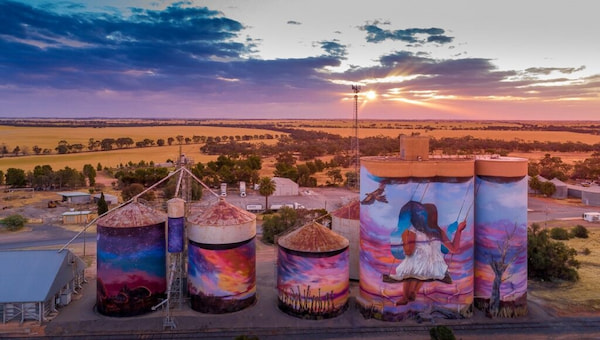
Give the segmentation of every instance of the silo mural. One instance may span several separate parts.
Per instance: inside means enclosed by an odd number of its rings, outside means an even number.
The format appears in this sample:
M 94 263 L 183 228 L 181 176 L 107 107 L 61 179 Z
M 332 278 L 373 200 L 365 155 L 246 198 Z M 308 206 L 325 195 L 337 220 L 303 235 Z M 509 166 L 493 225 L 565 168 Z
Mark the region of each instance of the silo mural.
M 189 243 L 188 248 L 188 288 L 191 299 L 191 308 L 200 312 L 217 314 L 237 311 L 252 305 L 256 298 L 256 250 L 255 246 L 256 226 L 256 216 L 228 203 L 221 199 L 218 203 L 199 213 L 189 217 L 190 226 L 188 230 Z
M 136 202 L 133 202 L 100 218 L 97 223 L 97 308 L 100 313 L 110 316 L 133 316 L 148 312 L 165 297 L 166 285 L 166 260 L 165 223 L 167 216 L 163 213 Z
M 514 317 L 527 314 L 527 180 L 527 159 L 502 157 L 493 159 L 478 159 L 475 164 L 476 184 L 475 235 L 476 240 L 475 257 L 475 301 L 476 307 L 483 310 L 490 316 Z
M 360 254 L 360 292 L 357 301 L 364 316 L 389 321 L 396 321 L 411 317 L 423 312 L 442 311 L 444 315 L 451 317 L 471 316 L 473 300 L 473 255 L 474 247 L 473 224 L 473 203 L 474 171 L 473 160 L 463 159 L 450 159 L 409 161 L 390 157 L 367 157 L 361 159 Z
M 331 213 L 332 219 L 332 230 L 349 240 L 349 257 L 350 267 L 349 278 L 353 280 L 359 280 L 359 247 L 360 225 L 360 205 L 359 201 L 354 201 Z
M 184 232 L 185 200 L 178 198 L 174 198 L 168 201 L 167 200 L 168 216 L 168 253 L 182 253 L 184 246 Z
M 283 236 L 278 239 L 278 266 L 277 273 L 278 305 L 281 310 L 291 315 L 307 319 L 322 319 L 335 317 L 344 312 L 348 306 L 349 284 L 349 263 L 348 240 L 316 222 L 312 222 Z

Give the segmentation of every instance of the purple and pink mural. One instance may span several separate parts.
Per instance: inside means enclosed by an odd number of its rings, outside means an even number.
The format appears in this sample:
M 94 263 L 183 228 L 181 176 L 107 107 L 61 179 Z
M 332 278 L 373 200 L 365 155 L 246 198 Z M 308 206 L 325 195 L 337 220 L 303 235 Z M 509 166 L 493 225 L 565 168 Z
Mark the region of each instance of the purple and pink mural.
M 473 223 L 473 162 L 459 163 L 465 169 L 464 173 L 454 171 L 458 176 L 445 176 L 443 165 L 433 177 L 399 177 L 413 171 L 401 171 L 410 167 L 412 162 L 394 160 L 371 163 L 364 158 L 361 170 L 360 293 L 357 299 L 363 316 L 389 321 L 396 321 L 411 317 L 422 312 L 437 312 L 448 317 L 463 317 L 471 315 L 473 300 L 473 256 L 474 246 Z M 426 166 L 435 168 L 439 163 L 431 162 Z M 400 176 L 394 177 L 395 168 Z
M 476 240 L 475 255 L 475 305 L 489 316 L 514 317 L 527 314 L 527 180 L 525 176 L 527 169 L 527 162 L 523 159 L 517 159 L 506 158 L 487 162 L 483 167 L 479 166 L 477 172 L 476 185 L 475 236 Z M 501 170 L 500 166 L 509 166 L 511 169 Z M 488 176 L 479 174 L 495 174 L 502 176 Z
M 150 312 L 152 307 L 156 305 L 165 297 L 166 287 L 165 222 L 149 226 L 120 228 L 102 226 L 99 221 L 97 232 L 97 310 L 104 315 L 113 316 L 132 316 Z
M 191 308 L 200 312 L 217 314 L 237 311 L 252 305 L 255 301 L 256 289 L 255 238 L 235 244 L 201 244 L 190 240 L 188 246 L 189 253 L 188 264 L 188 289 L 191 299 Z

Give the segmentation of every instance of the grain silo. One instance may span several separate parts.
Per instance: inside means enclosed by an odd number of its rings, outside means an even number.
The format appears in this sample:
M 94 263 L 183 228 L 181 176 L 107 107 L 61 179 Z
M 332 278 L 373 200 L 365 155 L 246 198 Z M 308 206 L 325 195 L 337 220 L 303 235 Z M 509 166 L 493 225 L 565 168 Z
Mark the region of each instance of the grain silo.
M 357 299 L 360 311 L 365 317 L 391 321 L 398 321 L 420 313 L 434 310 L 441 311 L 448 317 L 463 317 L 472 315 L 473 293 L 473 186 L 474 160 L 465 158 L 429 159 L 427 153 L 428 147 L 418 147 L 425 153 L 413 152 L 403 152 L 401 157 L 361 157 L 360 200 L 360 293 Z M 417 139 L 416 143 L 428 143 L 428 139 Z
M 360 205 L 358 200 L 356 200 L 331 213 L 332 219 L 332 230 L 337 233 L 348 239 L 349 243 L 349 278 L 353 280 L 359 280 L 359 261 L 360 211 Z
M 190 225 L 188 229 L 188 288 L 191 300 L 191 308 L 200 312 L 218 314 L 238 311 L 252 305 L 256 298 L 256 247 L 255 243 L 256 229 L 256 219 L 255 215 L 232 205 L 221 198 L 217 203 L 200 212 L 193 215 L 188 219 Z
M 348 306 L 349 284 L 349 265 L 348 240 L 316 222 L 312 222 L 282 236 L 278 240 L 278 256 L 277 275 L 278 305 L 281 310 L 288 314 L 307 319 L 322 319 L 335 317 L 344 312 Z
M 185 201 L 180 198 L 174 198 L 167 201 L 168 223 L 168 235 L 167 242 L 168 246 L 167 248 L 169 253 L 179 253 L 183 251 L 184 247 L 184 231 Z
M 476 182 L 475 187 L 475 306 L 485 311 L 487 315 L 510 317 L 525 315 L 527 311 L 527 192 L 528 188 L 527 175 L 528 167 L 527 160 L 522 158 L 497 157 L 476 160 L 475 165 Z
M 165 224 L 167 217 L 164 213 L 153 209 L 137 202 L 133 202 L 109 213 L 97 221 L 97 308 L 100 313 L 111 316 L 133 316 L 148 312 L 165 297 L 166 287 L 166 259 Z

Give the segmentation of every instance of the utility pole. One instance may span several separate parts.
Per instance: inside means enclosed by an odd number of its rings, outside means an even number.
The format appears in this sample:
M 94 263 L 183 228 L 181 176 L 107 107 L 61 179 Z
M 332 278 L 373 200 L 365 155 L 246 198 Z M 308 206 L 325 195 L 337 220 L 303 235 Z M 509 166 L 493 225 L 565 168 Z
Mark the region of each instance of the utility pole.
M 354 129 L 355 134 L 354 138 L 355 142 L 354 144 L 355 160 L 355 170 L 354 168 L 355 176 L 355 189 L 359 189 L 359 172 L 360 154 L 359 149 L 358 126 L 358 94 L 361 90 L 361 85 L 352 85 L 351 87 L 354 93 Z

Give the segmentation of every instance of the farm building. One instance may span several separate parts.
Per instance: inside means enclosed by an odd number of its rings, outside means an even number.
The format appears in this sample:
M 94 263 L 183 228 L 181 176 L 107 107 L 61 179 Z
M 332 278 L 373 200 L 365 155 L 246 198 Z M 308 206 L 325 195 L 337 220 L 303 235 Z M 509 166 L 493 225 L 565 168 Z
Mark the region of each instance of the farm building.
M 92 212 L 90 211 L 68 211 L 62 214 L 62 220 L 63 224 L 86 224 L 90 222 L 93 218 Z
M 91 194 L 82 192 L 58 192 L 57 194 L 61 196 L 62 196 L 62 202 L 64 202 L 74 204 L 85 204 L 90 203 L 90 200 Z
M 600 206 L 600 187 L 596 186 L 592 187 L 583 188 L 581 192 L 581 199 L 583 204 L 593 206 Z
M 84 280 L 85 263 L 71 252 L 67 250 L 60 251 L 54 250 L 0 251 L 0 266 L 3 271 L 0 281 L 0 314 L 3 324 L 13 320 L 21 322 L 28 320 L 37 320 L 41 324 L 51 313 L 56 312 L 56 307 L 70 303 L 72 294 L 77 292 Z
M 104 196 L 106 201 L 108 205 L 116 205 L 120 202 L 118 202 L 118 197 L 110 194 L 106 194 L 105 192 Z M 94 194 L 92 196 L 94 203 L 96 203 L 100 200 L 101 194 Z
M 277 177 L 273 177 L 272 181 L 274 181 L 276 185 L 276 189 L 272 196 L 293 196 L 299 194 L 299 185 L 291 180 L 292 179 Z
M 553 179 L 549 181 L 555 185 L 556 190 L 554 194 L 550 197 L 557 199 L 566 199 L 568 195 L 568 188 L 567 184 L 556 178 L 553 178 Z

